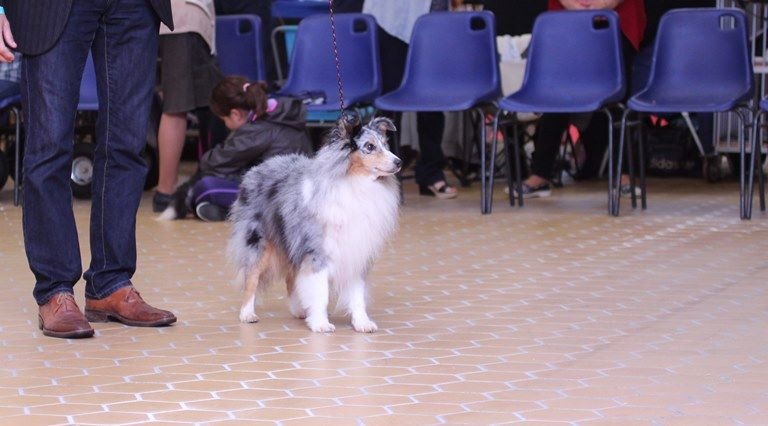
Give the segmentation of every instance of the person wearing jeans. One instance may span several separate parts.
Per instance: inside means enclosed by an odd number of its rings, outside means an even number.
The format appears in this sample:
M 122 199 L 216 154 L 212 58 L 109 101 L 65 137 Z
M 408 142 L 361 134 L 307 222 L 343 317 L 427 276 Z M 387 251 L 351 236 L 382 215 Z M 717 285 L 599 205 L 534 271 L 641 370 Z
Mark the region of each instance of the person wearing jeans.
M 154 78 L 160 20 L 173 26 L 168 0 L 6 0 L 4 14 L 0 16 L 0 57 L 4 62 L 12 59 L 11 47 L 23 53 L 21 88 L 26 135 L 24 154 L 23 217 L 24 242 L 29 264 L 36 281 L 33 294 L 39 306 L 39 325 L 44 335 L 63 338 L 90 337 L 95 333 L 88 322 L 115 320 L 134 326 L 161 326 L 176 322 L 175 314 L 149 306 L 134 288 L 131 279 L 136 269 L 136 217 L 147 169 L 141 155 L 144 146 Z M 83 69 L 90 50 L 93 57 L 97 78 L 99 110 L 94 141 L 93 195 L 90 222 L 91 265 L 83 275 L 70 186 L 70 175 L 75 118 Z M 72 289 L 82 275 L 85 281 L 85 317 L 75 302 Z

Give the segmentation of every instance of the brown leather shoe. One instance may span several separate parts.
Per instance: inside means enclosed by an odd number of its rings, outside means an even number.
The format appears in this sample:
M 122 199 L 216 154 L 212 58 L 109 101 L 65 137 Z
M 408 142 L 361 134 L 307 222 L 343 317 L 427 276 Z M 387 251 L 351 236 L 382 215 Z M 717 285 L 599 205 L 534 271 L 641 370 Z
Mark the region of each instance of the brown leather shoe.
M 88 320 L 92 322 L 100 322 L 117 321 L 130 326 L 151 327 L 168 325 L 177 321 L 175 315 L 168 311 L 155 308 L 146 303 L 134 287 L 129 285 L 118 290 L 103 299 L 86 299 L 85 314 Z
M 45 304 L 39 307 L 39 327 L 46 336 L 62 338 L 83 338 L 94 336 L 94 331 L 77 305 L 73 295 L 66 292 L 61 292 L 56 294 Z

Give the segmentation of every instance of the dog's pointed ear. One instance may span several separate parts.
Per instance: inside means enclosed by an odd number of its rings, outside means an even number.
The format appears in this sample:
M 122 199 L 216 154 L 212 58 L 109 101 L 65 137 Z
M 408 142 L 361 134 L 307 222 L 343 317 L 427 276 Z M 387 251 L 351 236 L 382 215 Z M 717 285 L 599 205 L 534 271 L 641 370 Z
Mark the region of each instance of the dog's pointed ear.
M 339 133 L 339 135 L 342 139 L 347 140 L 358 134 L 362 125 L 361 119 L 358 113 L 353 110 L 344 110 L 338 121 L 337 126 Z
M 377 117 L 372 120 L 368 125 L 368 127 L 374 130 L 383 135 L 386 135 L 386 132 L 389 131 L 393 132 L 397 130 L 392 120 L 388 118 L 384 117 Z

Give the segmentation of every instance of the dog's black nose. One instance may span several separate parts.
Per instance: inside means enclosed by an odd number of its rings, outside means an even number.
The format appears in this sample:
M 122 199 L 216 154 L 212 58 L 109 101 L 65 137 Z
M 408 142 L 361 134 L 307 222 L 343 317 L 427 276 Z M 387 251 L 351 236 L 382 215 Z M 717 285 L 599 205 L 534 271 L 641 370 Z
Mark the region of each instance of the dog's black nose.
M 393 163 L 395 166 L 399 168 L 402 164 L 402 160 L 398 158 L 395 158 L 393 161 Z

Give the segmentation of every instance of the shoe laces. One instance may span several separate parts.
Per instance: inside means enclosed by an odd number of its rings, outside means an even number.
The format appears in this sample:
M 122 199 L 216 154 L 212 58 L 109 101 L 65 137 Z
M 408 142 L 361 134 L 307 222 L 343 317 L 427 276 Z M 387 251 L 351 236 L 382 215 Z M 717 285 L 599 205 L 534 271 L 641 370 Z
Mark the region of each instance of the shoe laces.
M 140 294 L 140 292 L 133 287 L 131 286 L 128 291 L 124 299 L 124 300 L 128 301 L 135 300 L 142 302 L 143 302 L 143 300 Z
M 75 300 L 73 295 L 69 293 L 65 292 L 60 292 L 56 297 L 56 302 L 57 306 L 55 311 L 58 312 L 62 310 L 67 311 L 72 311 L 76 310 L 79 311 Z

